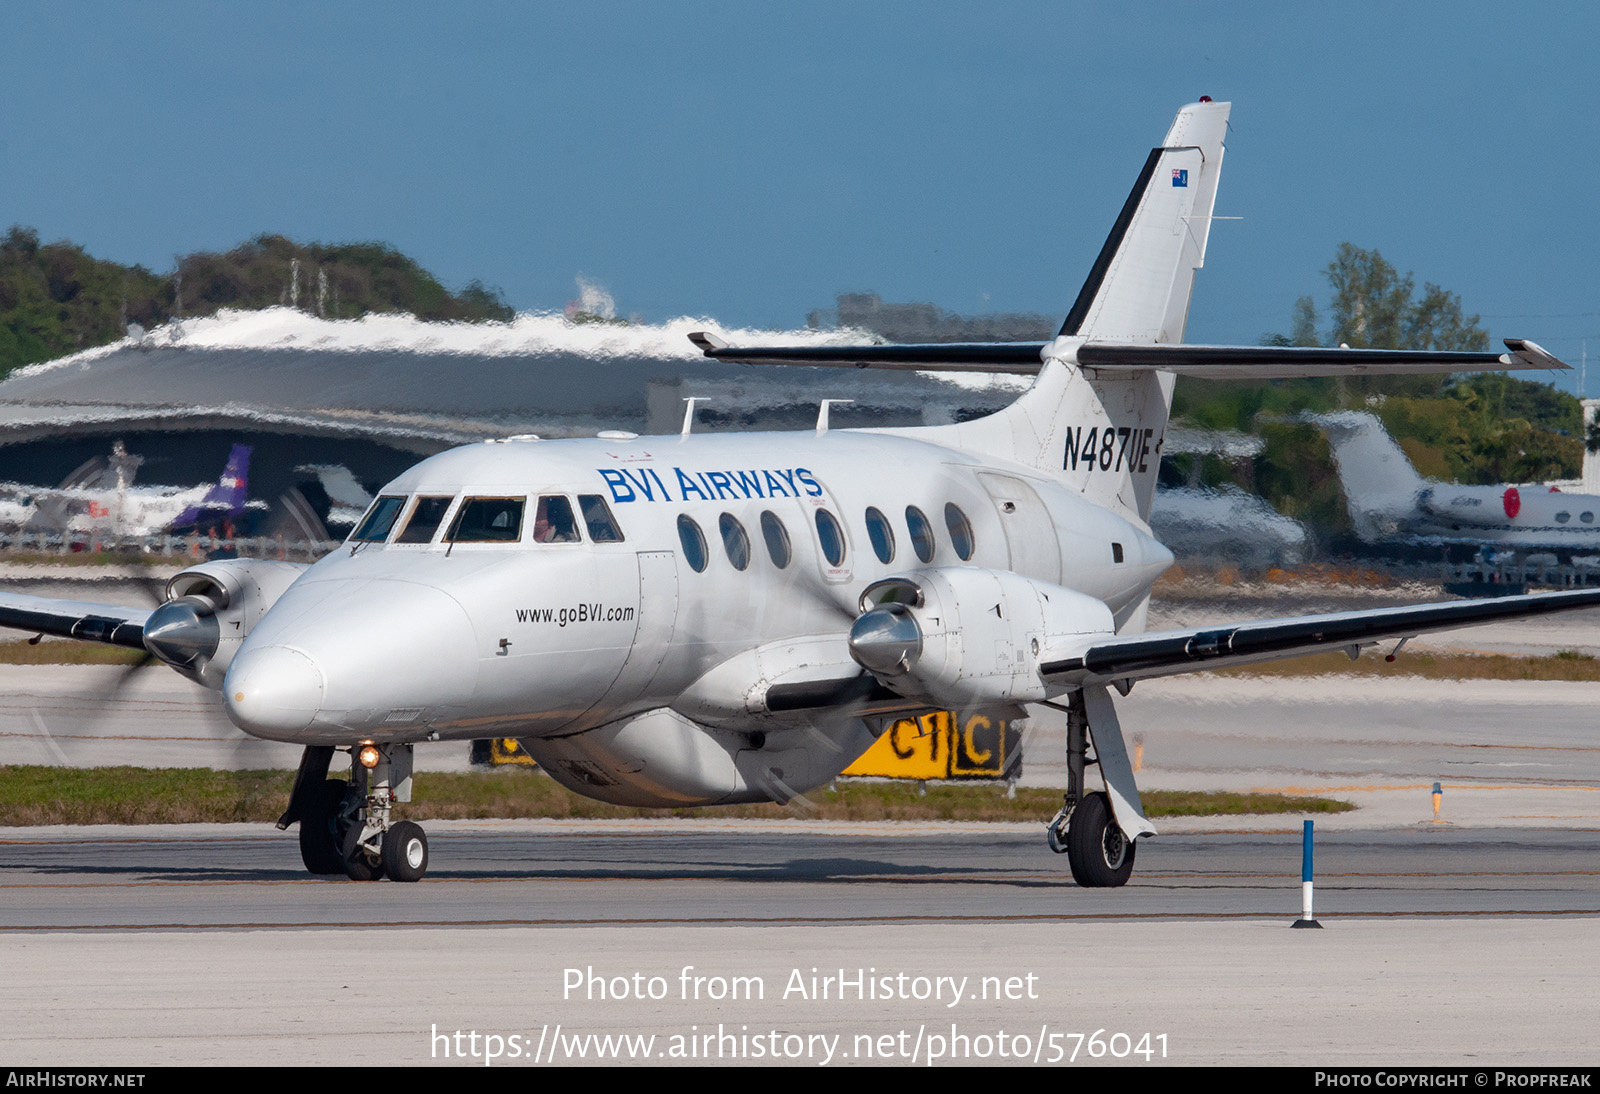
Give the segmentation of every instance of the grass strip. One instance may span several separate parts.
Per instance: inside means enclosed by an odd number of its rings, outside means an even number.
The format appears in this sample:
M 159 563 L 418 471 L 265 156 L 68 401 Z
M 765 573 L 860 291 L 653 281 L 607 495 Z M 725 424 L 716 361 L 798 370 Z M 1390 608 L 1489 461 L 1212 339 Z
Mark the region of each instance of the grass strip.
M 104 644 L 70 640 L 45 639 L 37 644 L 30 644 L 26 641 L 0 641 L 0 664 L 27 665 L 133 665 L 147 658 L 144 651 Z
M 772 804 L 670 809 L 628 808 L 596 802 L 570 792 L 540 772 L 521 769 L 463 773 L 426 773 L 417 779 L 414 801 L 398 808 L 409 819 L 728 817 L 784 819 L 797 816 L 828 820 L 1019 821 L 1043 823 L 1061 806 L 1060 790 L 1021 787 L 1008 800 L 1005 786 L 935 784 L 922 788 L 911 782 L 843 780 L 831 788 L 818 788 L 788 808 Z M 209 769 L 83 768 L 0 765 L 0 827 L 63 824 L 136 824 L 275 821 L 286 805 L 294 774 L 286 771 L 217 771 Z M 1318 798 L 1219 792 L 1146 791 L 1141 797 L 1150 817 L 1330 813 L 1355 808 L 1348 803 Z
M 1386 644 L 1377 652 L 1369 650 L 1353 662 L 1343 652 L 1323 653 L 1297 658 L 1217 670 L 1218 675 L 1284 678 L 1339 676 L 1413 678 L 1452 680 L 1528 680 L 1584 682 L 1600 681 L 1600 658 L 1566 649 L 1546 656 L 1523 656 L 1461 653 L 1401 652 L 1395 662 L 1385 662 L 1383 654 L 1393 647 Z

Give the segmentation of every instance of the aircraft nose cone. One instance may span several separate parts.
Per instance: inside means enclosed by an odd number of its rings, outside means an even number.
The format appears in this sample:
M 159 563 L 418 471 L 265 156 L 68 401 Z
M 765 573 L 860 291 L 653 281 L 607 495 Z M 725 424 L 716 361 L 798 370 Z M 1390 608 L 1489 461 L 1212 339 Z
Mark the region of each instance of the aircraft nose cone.
M 243 651 L 230 667 L 224 682 L 226 710 L 231 720 L 242 729 L 260 737 L 287 739 L 306 728 L 322 706 L 325 687 L 324 675 L 314 660 L 300 651 L 284 646 L 266 646 Z
M 893 675 L 906 671 L 921 655 L 923 643 L 919 625 L 909 613 L 889 607 L 878 607 L 864 613 L 853 624 L 848 641 L 852 657 L 871 672 L 880 675 Z

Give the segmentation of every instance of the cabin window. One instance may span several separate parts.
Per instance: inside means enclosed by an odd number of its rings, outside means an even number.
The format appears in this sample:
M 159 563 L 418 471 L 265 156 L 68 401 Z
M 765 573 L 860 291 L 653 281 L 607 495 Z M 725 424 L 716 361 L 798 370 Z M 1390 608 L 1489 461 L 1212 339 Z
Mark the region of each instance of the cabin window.
M 964 561 L 971 560 L 975 547 L 972 528 L 968 519 L 961 509 L 952 503 L 945 506 L 945 516 L 947 528 L 951 537 L 952 544 L 958 556 Z
M 893 560 L 895 549 L 893 530 L 883 513 L 875 507 L 869 507 L 866 511 L 865 518 L 870 541 L 874 551 L 881 562 L 888 564 Z
M 579 495 L 578 502 L 592 542 L 601 543 L 623 542 L 625 538 L 615 520 L 605 500 L 599 495 Z
M 1555 518 L 1558 523 L 1564 524 L 1570 521 L 1571 517 L 1570 513 L 1566 511 L 1562 511 L 1557 513 Z
M 686 560 L 695 572 L 704 572 L 708 562 L 708 555 L 706 541 L 698 524 L 687 515 L 680 515 L 677 522 L 679 536 Z
M 830 565 L 836 567 L 842 564 L 846 551 L 846 546 L 843 531 L 837 519 L 827 509 L 817 509 L 815 519 L 819 540 L 824 556 Z
M 525 503 L 525 498 L 469 498 L 465 500 L 452 523 L 446 539 L 451 542 L 520 542 Z
M 425 496 L 418 498 L 406 524 L 397 538 L 396 543 L 431 543 L 452 502 L 454 497 Z
M 913 550 L 921 562 L 928 563 L 932 561 L 935 549 L 935 541 L 931 524 L 921 510 L 913 506 L 908 506 L 905 514 Z
M 404 496 L 384 496 L 377 499 L 351 538 L 353 542 L 380 542 L 386 539 L 404 505 L 405 500 Z
M 1586 511 L 1580 514 L 1580 521 L 1586 524 L 1592 523 L 1594 519 L 1594 515 L 1592 511 Z
M 536 543 L 561 543 L 580 542 L 580 536 L 570 501 L 565 495 L 546 495 L 539 499 L 534 522 L 533 538 Z
M 719 530 L 728 559 L 736 570 L 743 571 L 748 567 L 750 559 L 750 540 L 742 524 L 730 514 L 724 512 L 719 519 Z
M 769 510 L 762 513 L 760 523 L 763 536 L 770 559 L 776 568 L 783 569 L 787 567 L 792 557 L 790 538 L 782 521 L 776 514 Z

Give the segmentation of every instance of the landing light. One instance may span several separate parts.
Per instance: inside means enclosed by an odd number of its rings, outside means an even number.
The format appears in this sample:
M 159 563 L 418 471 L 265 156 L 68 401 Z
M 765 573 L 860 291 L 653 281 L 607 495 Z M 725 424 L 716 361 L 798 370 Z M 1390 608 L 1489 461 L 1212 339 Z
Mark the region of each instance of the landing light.
M 358 761 L 364 768 L 371 770 L 377 767 L 380 761 L 380 752 L 371 742 L 363 744 L 359 749 L 357 756 Z

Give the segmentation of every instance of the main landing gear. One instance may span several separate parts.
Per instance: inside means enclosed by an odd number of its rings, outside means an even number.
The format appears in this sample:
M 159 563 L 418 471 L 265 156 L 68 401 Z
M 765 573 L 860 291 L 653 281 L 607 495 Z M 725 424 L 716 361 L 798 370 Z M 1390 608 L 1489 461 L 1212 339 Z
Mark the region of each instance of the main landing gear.
M 1111 702 L 1104 688 L 1085 688 L 1073 694 L 1066 708 L 1068 785 L 1063 806 L 1047 827 L 1047 841 L 1052 851 L 1066 854 L 1074 881 L 1085 887 L 1114 887 L 1124 885 L 1131 876 L 1136 852 L 1136 837 L 1155 831 L 1144 818 Z M 1084 773 L 1090 762 L 1100 767 L 1109 792 L 1084 793 Z M 1113 795 L 1121 797 L 1121 808 L 1133 813 L 1131 837 L 1117 818 Z M 1090 741 L 1089 707 L 1095 708 L 1096 758 L 1090 761 L 1087 754 Z
M 277 823 L 280 830 L 298 820 L 300 849 L 304 866 L 313 874 L 330 875 L 342 873 L 353 880 L 376 880 L 386 876 L 395 881 L 419 881 L 425 874 L 429 858 L 428 840 L 421 826 L 412 821 L 391 821 L 392 804 L 410 801 L 413 751 L 411 744 L 383 745 L 365 743 L 352 748 L 352 779 L 347 781 L 326 778 L 334 750 L 328 746 L 307 746 L 303 755 L 288 809 Z

